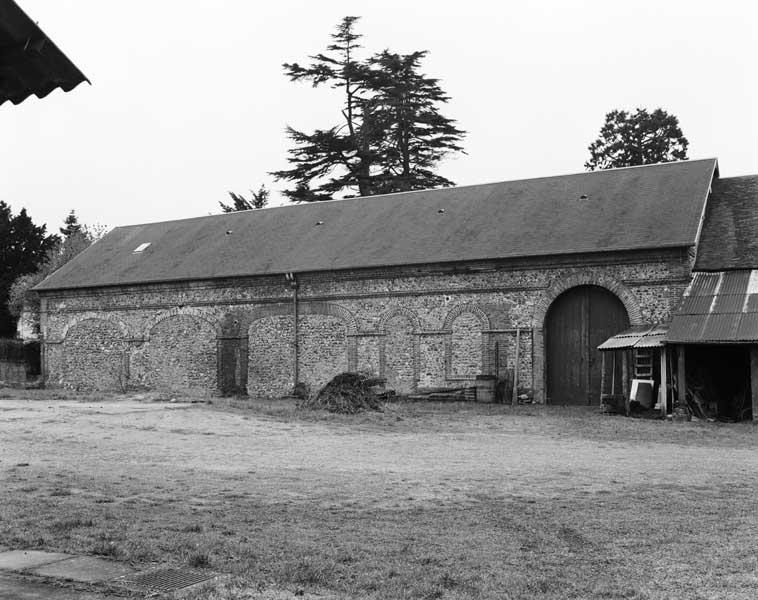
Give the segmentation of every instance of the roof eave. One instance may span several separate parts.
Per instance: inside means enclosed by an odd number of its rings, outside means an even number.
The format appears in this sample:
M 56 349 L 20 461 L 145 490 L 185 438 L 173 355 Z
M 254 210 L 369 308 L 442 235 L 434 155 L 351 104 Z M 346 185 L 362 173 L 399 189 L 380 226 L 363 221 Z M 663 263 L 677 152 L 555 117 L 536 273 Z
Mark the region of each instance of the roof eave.
M 692 247 L 690 242 L 640 247 L 616 248 L 609 250 L 591 250 L 563 253 L 552 253 L 473 258 L 401 263 L 386 264 L 356 265 L 334 268 L 312 269 L 290 269 L 278 271 L 256 273 L 216 275 L 207 277 L 195 277 L 159 278 L 148 280 L 136 280 L 73 286 L 57 285 L 53 287 L 44 287 L 45 281 L 53 277 L 54 273 L 31 289 L 39 293 L 75 290 L 123 287 L 168 284 L 180 284 L 194 282 L 230 279 L 242 279 L 262 277 L 275 277 L 290 274 L 300 275 L 373 269 L 418 267 L 437 264 L 449 265 L 457 263 L 474 263 L 492 261 L 515 261 L 529 259 L 543 259 L 552 257 L 563 258 L 574 256 L 583 256 L 595 254 L 601 255 L 639 251 L 671 250 L 678 248 L 686 249 Z

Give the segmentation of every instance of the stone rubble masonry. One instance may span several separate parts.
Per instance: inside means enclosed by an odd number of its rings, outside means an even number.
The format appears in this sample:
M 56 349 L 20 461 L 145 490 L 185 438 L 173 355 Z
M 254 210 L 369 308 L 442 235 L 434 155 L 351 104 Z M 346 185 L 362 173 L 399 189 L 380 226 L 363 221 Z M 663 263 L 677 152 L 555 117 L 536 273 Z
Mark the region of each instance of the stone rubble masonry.
M 687 248 L 553 257 L 298 274 L 298 323 L 293 322 L 293 291 L 283 275 L 43 292 L 42 299 L 43 369 L 46 385 L 101 390 L 154 389 L 158 390 L 235 393 L 274 397 L 290 393 L 294 386 L 296 353 L 298 379 L 315 390 L 340 371 L 357 370 L 387 378 L 390 385 L 402 393 L 429 387 L 457 387 L 472 384 L 477 374 L 492 374 L 514 368 L 516 329 L 520 329 L 518 376 L 521 387 L 532 389 L 536 401 L 544 401 L 544 321 L 552 301 L 565 291 L 579 285 L 600 285 L 617 295 L 626 308 L 631 324 L 666 322 L 688 283 L 692 267 Z

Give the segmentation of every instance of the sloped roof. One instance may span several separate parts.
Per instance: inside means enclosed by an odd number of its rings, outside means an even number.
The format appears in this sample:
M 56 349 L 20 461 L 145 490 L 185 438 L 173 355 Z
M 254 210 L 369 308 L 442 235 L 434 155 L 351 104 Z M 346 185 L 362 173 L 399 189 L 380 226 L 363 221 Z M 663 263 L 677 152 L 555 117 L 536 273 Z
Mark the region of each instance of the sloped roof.
M 342 269 L 639 249 L 693 245 L 716 164 L 715 158 L 498 183 L 323 202 L 232 213 L 167 222 L 119 227 L 45 280 L 36 289 L 43 290 Z M 151 243 L 143 252 L 133 252 L 142 243 Z
M 672 318 L 667 343 L 741 343 L 758 341 L 758 270 L 736 270 L 721 272 L 700 272 L 695 274 Z
M 604 342 L 598 346 L 598 350 L 604 351 L 637 348 L 653 348 L 663 346 L 667 338 L 668 324 L 655 324 L 653 325 L 635 325 L 624 331 L 609 338 Z
M 714 181 L 712 194 L 706 210 L 706 217 L 698 247 L 695 270 L 702 271 L 719 271 L 731 269 L 758 269 L 758 175 L 718 179 Z
M 0 105 L 9 100 L 14 104 L 18 104 L 33 94 L 40 98 L 44 97 L 57 88 L 69 91 L 87 79 L 84 75 L 56 46 L 13 0 L 0 0 Z

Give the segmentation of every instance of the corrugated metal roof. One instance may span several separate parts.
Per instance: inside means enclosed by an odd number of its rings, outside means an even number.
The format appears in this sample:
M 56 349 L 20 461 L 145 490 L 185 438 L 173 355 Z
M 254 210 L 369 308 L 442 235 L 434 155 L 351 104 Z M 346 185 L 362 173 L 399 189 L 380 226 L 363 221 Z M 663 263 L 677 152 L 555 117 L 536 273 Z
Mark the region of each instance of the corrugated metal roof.
M 87 79 L 84 75 L 56 46 L 13 0 L 0 0 L 0 105 L 9 100 L 14 104 L 18 104 L 33 94 L 40 98 L 44 97 L 57 88 L 69 91 Z
M 695 266 L 696 271 L 721 271 L 731 269 L 758 269 L 758 175 L 716 179 L 713 183 L 711 196 L 708 201 L 705 219 L 699 243 Z
M 716 164 L 715 158 L 482 185 L 321 202 L 117 228 L 48 278 L 36 289 L 45 290 L 154 282 L 433 263 L 684 246 L 693 245 Z M 146 241 L 151 245 L 137 255 L 132 251 Z
M 636 348 L 651 348 L 663 346 L 667 338 L 668 325 L 662 324 L 656 324 L 654 325 L 636 325 L 620 333 L 613 336 L 601 344 L 598 349 L 602 351 Z
M 669 324 L 658 324 L 639 341 L 635 344 L 635 348 L 647 348 L 662 347 L 667 342 L 668 338 Z
M 706 273 L 695 273 L 678 307 L 673 316 L 668 337 L 668 343 L 741 343 L 758 341 L 758 269 Z

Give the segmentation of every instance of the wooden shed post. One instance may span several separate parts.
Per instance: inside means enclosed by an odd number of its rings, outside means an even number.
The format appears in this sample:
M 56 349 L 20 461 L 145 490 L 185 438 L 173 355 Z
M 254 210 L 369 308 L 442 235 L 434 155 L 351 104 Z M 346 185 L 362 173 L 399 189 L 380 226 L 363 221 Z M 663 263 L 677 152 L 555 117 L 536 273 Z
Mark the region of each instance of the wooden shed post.
M 661 416 L 665 418 L 667 414 L 668 390 L 667 363 L 667 350 L 665 345 L 661 347 L 660 354 L 660 386 L 659 390 L 660 400 L 660 406 Z
M 677 346 L 677 408 L 681 411 L 686 411 L 686 380 L 685 357 L 685 346 L 681 344 Z
M 622 395 L 624 403 L 625 413 L 628 417 L 630 413 L 629 386 L 629 351 L 625 349 L 622 352 Z
M 753 421 L 758 421 L 758 346 L 752 345 L 750 348 L 750 378 L 752 402 L 752 417 Z
M 520 328 L 516 328 L 515 347 L 515 352 L 514 375 L 513 383 L 512 398 L 511 402 L 512 406 L 517 406 L 518 402 L 518 378 L 519 360 L 520 338 Z

